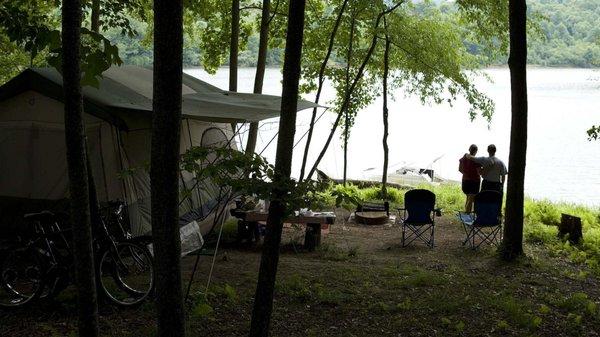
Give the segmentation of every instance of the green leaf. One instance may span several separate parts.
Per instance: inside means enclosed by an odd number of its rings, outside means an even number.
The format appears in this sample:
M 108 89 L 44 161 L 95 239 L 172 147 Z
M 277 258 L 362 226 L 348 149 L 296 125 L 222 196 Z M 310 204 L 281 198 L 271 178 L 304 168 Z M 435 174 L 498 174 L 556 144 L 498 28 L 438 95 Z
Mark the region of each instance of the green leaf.
M 200 303 L 199 303 L 194 307 L 193 312 L 192 312 L 195 317 L 202 318 L 207 317 L 212 314 L 214 310 L 208 303 L 202 302 Z

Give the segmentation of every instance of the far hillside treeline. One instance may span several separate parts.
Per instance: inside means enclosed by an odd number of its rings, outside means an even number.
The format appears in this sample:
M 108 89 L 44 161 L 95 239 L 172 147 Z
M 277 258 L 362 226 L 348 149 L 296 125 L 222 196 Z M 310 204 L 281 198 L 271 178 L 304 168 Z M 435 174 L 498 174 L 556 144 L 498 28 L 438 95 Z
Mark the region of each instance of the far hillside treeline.
M 533 65 L 557 67 L 596 67 L 600 65 L 600 1 L 596 0 L 533 0 L 528 3 L 531 18 L 538 30 L 530 32 L 528 56 L 528 63 Z M 122 36 L 118 30 L 112 31 L 107 34 L 112 41 L 117 43 L 122 57 L 125 63 L 143 66 L 151 65 L 152 61 L 151 47 L 141 35 L 145 32 L 145 25 L 135 22 L 136 30 L 142 34 L 135 37 Z M 254 32 L 250 35 L 246 49 L 241 51 L 239 58 L 239 65 L 243 67 L 254 67 L 258 50 L 258 33 Z M 184 49 L 184 65 L 188 67 L 200 66 L 202 50 L 197 46 L 189 42 Z M 496 56 L 491 59 L 485 55 L 483 49 L 470 42 L 466 36 L 464 42 L 468 47 L 469 52 L 475 55 L 481 56 L 482 63 L 491 64 L 506 64 L 506 56 Z M 267 65 L 276 66 L 282 64 L 283 58 L 283 50 L 276 48 L 270 48 L 267 57 Z M 455 5 L 451 2 L 441 2 L 437 4 L 424 4 L 420 6 L 438 6 L 440 10 L 448 15 L 452 15 Z

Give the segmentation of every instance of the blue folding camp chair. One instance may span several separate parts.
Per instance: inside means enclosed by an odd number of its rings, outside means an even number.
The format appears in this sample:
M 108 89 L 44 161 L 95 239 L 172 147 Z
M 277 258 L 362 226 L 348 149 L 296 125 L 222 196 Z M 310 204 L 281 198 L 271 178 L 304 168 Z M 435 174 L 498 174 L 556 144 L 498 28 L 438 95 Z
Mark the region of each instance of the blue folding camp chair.
M 478 248 L 481 244 L 486 243 L 494 245 L 498 245 L 501 239 L 502 219 L 501 211 L 502 203 L 502 195 L 496 191 L 484 190 L 476 195 L 474 201 L 474 212 L 469 213 L 459 212 L 458 215 L 459 219 L 463 225 L 465 231 L 466 237 L 463 242 L 463 246 L 468 244 L 473 249 Z
M 435 216 L 440 214 L 440 210 L 435 208 L 435 203 L 436 197 L 434 193 L 430 191 L 422 189 L 409 190 L 405 195 L 404 208 L 400 208 L 399 211 L 402 211 L 402 217 L 398 219 L 402 225 L 402 248 L 418 239 L 431 248 L 434 248 L 434 238 Z

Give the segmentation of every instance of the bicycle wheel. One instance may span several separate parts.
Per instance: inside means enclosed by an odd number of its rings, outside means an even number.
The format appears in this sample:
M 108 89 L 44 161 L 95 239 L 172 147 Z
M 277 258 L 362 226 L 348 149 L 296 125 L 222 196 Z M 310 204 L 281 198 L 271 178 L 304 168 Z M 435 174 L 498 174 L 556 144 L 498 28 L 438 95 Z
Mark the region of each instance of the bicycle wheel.
M 154 275 L 152 259 L 146 248 L 132 243 L 116 243 L 116 249 L 108 249 L 102 255 L 98 267 L 98 275 L 100 286 L 107 298 L 117 305 L 126 306 L 130 306 L 138 304 L 145 300 L 153 290 L 154 284 Z
M 37 253 L 30 249 L 15 249 L 7 254 L 0 265 L 0 307 L 15 307 L 24 306 L 38 298 L 42 293 L 44 289 L 44 281 L 45 269 Z

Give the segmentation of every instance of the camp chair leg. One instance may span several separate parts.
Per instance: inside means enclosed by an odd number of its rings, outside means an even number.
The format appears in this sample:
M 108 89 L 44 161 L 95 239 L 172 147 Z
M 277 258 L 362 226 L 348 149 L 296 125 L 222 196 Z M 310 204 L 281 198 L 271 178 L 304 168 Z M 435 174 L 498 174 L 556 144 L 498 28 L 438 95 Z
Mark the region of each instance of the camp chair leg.
M 427 245 L 428 247 L 433 248 L 434 246 L 434 224 L 416 226 L 408 224 L 403 224 L 402 247 L 405 247 L 414 241 L 418 239 Z M 407 228 L 410 233 L 407 233 Z M 426 236 L 429 235 L 429 237 Z
M 402 247 L 405 247 L 405 228 L 403 224 L 402 227 L 402 239 L 401 241 Z
M 433 248 L 434 246 L 434 225 L 432 225 L 431 228 L 430 235 L 431 239 L 431 243 L 430 248 Z
M 468 232 L 467 237 L 463 243 L 463 245 L 468 242 L 471 249 L 475 249 L 479 248 L 483 244 L 497 245 L 501 242 L 498 237 L 501 232 L 502 226 L 495 226 L 493 227 L 472 227 L 470 231 Z

